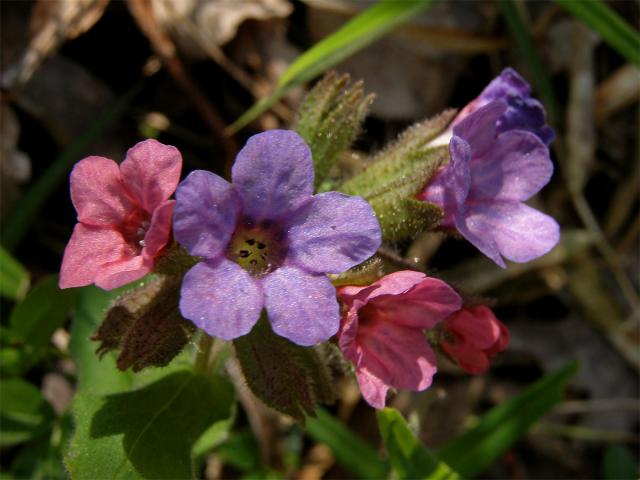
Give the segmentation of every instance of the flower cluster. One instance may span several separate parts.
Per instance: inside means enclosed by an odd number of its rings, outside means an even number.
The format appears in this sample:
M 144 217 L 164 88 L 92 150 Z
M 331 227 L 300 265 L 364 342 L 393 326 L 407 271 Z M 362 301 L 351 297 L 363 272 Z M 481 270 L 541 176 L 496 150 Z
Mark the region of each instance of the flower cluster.
M 373 207 L 361 197 L 333 191 L 314 194 L 314 163 L 309 145 L 294 131 L 272 130 L 251 137 L 238 155 L 229 182 L 212 172 L 194 170 L 178 186 L 182 160 L 177 148 L 148 139 L 130 149 L 121 165 L 100 156 L 82 159 L 70 173 L 71 197 L 79 218 L 65 251 L 60 274 L 61 289 L 92 284 L 110 290 L 145 276 L 164 258 L 184 259 L 181 269 L 163 270 L 171 296 L 173 312 L 160 312 L 168 332 L 181 331 L 182 341 L 171 345 L 171 354 L 183 346 L 195 325 L 209 335 L 231 341 L 250 334 L 263 314 L 273 330 L 288 345 L 311 346 L 334 338 L 346 360 L 352 363 L 363 397 L 372 407 L 383 408 L 390 388 L 422 391 L 430 386 L 437 369 L 436 347 L 470 374 L 487 371 L 490 358 L 507 347 L 508 330 L 485 305 L 465 305 L 461 295 L 443 281 L 415 271 L 399 271 L 354 284 L 344 281 L 355 268 L 375 256 L 384 237 Z M 470 103 L 432 143 L 448 143 L 449 161 L 420 185 L 420 198 L 442 210 L 439 228 L 458 232 L 497 264 L 505 268 L 504 258 L 523 263 L 545 254 L 558 242 L 559 228 L 554 219 L 523 204 L 549 181 L 553 171 L 548 145 L 554 139 L 541 104 L 530 96 L 529 86 L 515 71 L 507 69 Z M 138 318 L 150 323 L 147 309 L 138 306 L 135 290 L 123 301 Z M 410 199 L 399 205 L 426 207 L 413 189 Z M 119 329 L 122 312 L 109 316 Z M 102 335 L 104 351 L 115 347 Z M 342 274 L 338 289 L 331 274 Z M 394 164 L 386 163 L 379 171 L 390 172 Z M 370 193 L 377 189 L 363 181 Z

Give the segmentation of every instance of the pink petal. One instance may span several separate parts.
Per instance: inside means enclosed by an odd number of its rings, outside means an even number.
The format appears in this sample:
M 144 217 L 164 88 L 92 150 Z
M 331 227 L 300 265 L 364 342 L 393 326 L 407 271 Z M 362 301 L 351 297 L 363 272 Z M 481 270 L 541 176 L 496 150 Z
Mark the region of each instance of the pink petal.
M 436 372 L 436 357 L 421 330 L 368 318 L 366 322 L 360 321 L 357 343 L 362 352 L 362 356 L 357 368 L 365 368 L 389 386 L 420 391 L 429 387 L 433 376 Z
M 214 263 L 200 262 L 187 272 L 183 281 L 179 308 L 183 316 L 192 321 L 200 328 L 210 335 L 229 340 L 237 338 L 250 332 L 252 328 L 259 318 L 263 307 L 263 293 L 259 284 L 248 273 L 235 263 L 224 258 L 218 262 Z
M 475 374 L 481 374 L 487 371 L 490 365 L 487 355 L 470 344 L 462 342 L 460 343 L 455 343 L 443 342 L 441 345 L 448 354 L 455 359 L 460 367 L 468 373 Z
M 371 373 L 365 368 L 360 368 L 356 370 L 356 376 L 362 396 L 368 404 L 377 409 L 381 409 L 385 407 L 386 397 L 389 387 L 381 380 Z
M 95 284 L 99 287 L 106 290 L 111 290 L 140 279 L 151 271 L 152 263 L 147 261 L 140 255 L 132 256 L 127 255 L 116 261 L 102 267 L 96 272 Z
M 542 187 L 548 183 L 553 173 L 553 165 L 549 157 L 549 151 L 546 145 L 534 134 L 526 131 L 512 130 L 498 136 L 489 153 L 480 161 L 471 163 L 471 174 L 473 185 L 467 202 L 481 201 L 485 199 L 508 200 L 526 200 L 538 192 Z
M 251 137 L 239 153 L 232 169 L 232 179 L 244 202 L 244 213 L 254 220 L 281 220 L 282 216 L 290 213 L 310 198 L 313 192 L 314 169 L 310 150 L 302 138 L 296 132 L 284 130 L 270 130 Z
M 510 336 L 509 332 L 507 328 L 503 323 L 496 319 L 500 332 L 498 339 L 493 346 L 485 351 L 487 355 L 491 356 L 496 354 L 502 351 L 507 347 L 509 340 Z
M 175 201 L 169 200 L 161 204 L 154 210 L 149 229 L 145 235 L 144 242 L 143 256 L 151 260 L 167 245 L 171 233 L 172 219 Z
M 402 294 L 377 296 L 365 307 L 369 312 L 374 311 L 379 318 L 396 324 L 419 329 L 426 328 L 432 328 L 439 322 L 460 309 L 462 302 L 460 297 L 451 287 L 441 280 L 425 277 L 418 283 Z M 382 288 L 374 293 L 374 295 L 378 293 Z
M 120 171 L 116 163 L 104 157 L 91 156 L 83 159 L 75 165 L 70 176 L 70 188 L 72 201 L 78 214 L 78 220 L 86 225 L 101 226 L 116 226 L 122 224 L 135 207 L 135 203 L 126 190 L 122 182 Z
M 294 267 L 282 267 L 267 275 L 263 281 L 265 296 L 265 305 L 273 330 L 277 334 L 286 338 L 299 345 L 308 346 L 327 340 L 337 332 L 340 324 L 339 309 L 335 294 L 335 289 L 328 278 L 323 275 L 315 275 L 305 272 Z
M 294 214 L 287 226 L 289 245 L 288 260 L 305 270 L 320 273 L 340 273 L 364 261 L 375 254 L 381 242 L 380 228 L 374 212 L 370 205 L 360 197 L 350 196 L 336 192 L 327 192 L 315 196 Z
M 104 266 L 120 260 L 130 249 L 118 231 L 112 229 L 88 226 L 78 223 L 75 228 L 65 250 L 61 268 L 59 284 L 60 288 L 80 287 L 94 283 L 98 271 Z
M 493 346 L 498 340 L 500 336 L 500 330 L 497 319 L 491 310 L 487 307 L 483 305 L 462 309 L 447 319 L 445 324 L 446 328 L 458 335 L 463 342 L 471 345 L 480 350 L 485 350 Z
M 149 139 L 138 143 L 128 150 L 125 158 L 120 167 L 123 181 L 127 189 L 145 210 L 149 213 L 153 213 L 156 207 L 169 198 L 175 190 L 179 180 L 182 164 L 182 158 L 180 153 L 175 147 L 163 144 L 153 139 Z

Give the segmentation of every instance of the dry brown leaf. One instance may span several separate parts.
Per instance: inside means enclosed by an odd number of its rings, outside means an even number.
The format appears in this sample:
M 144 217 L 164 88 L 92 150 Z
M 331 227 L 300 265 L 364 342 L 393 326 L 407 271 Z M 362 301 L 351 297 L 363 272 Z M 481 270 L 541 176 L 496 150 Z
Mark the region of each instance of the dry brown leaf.
M 22 85 L 27 82 L 45 59 L 66 41 L 74 38 L 90 29 L 101 17 L 110 0 L 38 0 L 32 12 L 29 28 L 30 34 L 30 44 L 20 60 L 3 78 L 3 86 L 10 88 Z

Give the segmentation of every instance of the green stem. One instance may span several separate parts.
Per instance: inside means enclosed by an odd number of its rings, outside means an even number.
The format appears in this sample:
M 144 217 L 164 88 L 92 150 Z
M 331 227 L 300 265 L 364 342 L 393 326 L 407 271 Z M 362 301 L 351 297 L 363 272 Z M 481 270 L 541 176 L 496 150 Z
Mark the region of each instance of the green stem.
M 213 342 L 213 338 L 205 333 L 202 330 L 198 345 L 198 350 L 195 358 L 194 365 L 194 369 L 195 371 L 204 373 L 208 371 L 209 364 L 212 348 Z

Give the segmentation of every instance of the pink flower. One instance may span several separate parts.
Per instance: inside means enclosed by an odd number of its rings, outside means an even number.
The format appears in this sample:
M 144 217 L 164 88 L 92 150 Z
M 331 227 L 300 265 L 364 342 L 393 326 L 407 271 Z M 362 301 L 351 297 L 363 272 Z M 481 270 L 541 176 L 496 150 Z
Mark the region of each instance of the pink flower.
M 442 348 L 456 361 L 462 369 L 471 374 L 482 374 L 489 368 L 489 358 L 505 349 L 509 340 L 509 333 L 507 327 L 497 319 L 491 310 L 482 304 L 478 306 L 463 308 L 446 319 L 443 325 L 445 332 L 444 338 L 441 343 Z
M 175 190 L 180 176 L 182 157 L 177 149 L 150 139 L 137 144 L 128 151 L 125 159 L 120 166 L 110 159 L 96 156 L 87 157 L 76 164 L 70 176 L 71 199 L 78 214 L 78 223 L 65 250 L 60 274 L 59 287 L 66 288 L 83 286 L 93 283 L 107 291 L 136 280 L 151 271 L 155 258 L 169 241 L 174 202 L 168 199 Z
M 461 307 L 461 300 L 457 293 L 444 282 L 414 271 L 400 271 L 386 276 L 366 287 L 347 286 L 338 289 L 338 298 L 343 304 L 343 313 L 339 333 L 339 346 L 346 358 L 354 364 L 357 378 L 364 399 L 374 408 L 383 408 L 389 387 L 422 391 L 429 387 L 436 370 L 436 358 L 422 330 L 429 329 Z

